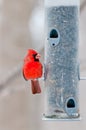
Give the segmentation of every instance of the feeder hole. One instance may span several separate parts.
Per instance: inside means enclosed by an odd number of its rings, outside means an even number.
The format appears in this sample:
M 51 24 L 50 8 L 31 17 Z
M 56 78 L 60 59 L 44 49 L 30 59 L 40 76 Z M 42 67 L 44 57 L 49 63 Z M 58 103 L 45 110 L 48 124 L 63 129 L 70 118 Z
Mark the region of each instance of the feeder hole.
M 75 103 L 73 99 L 69 99 L 67 103 L 67 108 L 74 108 L 75 107 Z
M 55 43 L 51 44 L 54 46 L 55 46 Z
M 50 33 L 50 38 L 58 38 L 58 32 L 54 29 L 52 29 Z

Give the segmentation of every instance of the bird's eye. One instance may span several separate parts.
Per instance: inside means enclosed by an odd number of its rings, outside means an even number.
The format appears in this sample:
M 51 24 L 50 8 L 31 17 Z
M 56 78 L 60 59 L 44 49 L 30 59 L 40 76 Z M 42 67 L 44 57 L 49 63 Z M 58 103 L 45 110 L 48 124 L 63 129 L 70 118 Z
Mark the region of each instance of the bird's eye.
M 40 60 L 36 58 L 37 54 L 33 54 L 34 61 L 38 61 Z
M 37 54 L 33 54 L 34 59 L 35 58 Z

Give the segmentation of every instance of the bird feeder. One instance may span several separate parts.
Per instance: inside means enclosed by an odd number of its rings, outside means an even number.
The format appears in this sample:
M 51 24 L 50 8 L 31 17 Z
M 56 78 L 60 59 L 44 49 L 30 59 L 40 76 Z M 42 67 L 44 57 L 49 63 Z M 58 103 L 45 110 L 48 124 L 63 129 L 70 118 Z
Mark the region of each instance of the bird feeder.
M 79 36 L 79 0 L 45 0 L 45 39 L 46 37 L 45 44 L 45 63 L 44 76 L 45 82 L 44 80 L 45 88 L 45 106 L 44 119 L 47 120 L 55 120 L 59 119 L 63 120 L 67 119 L 67 120 L 71 119 L 75 120 L 79 119 L 80 116 L 79 111 L 79 79 L 80 81 L 79 74 L 79 61 L 78 56 Z

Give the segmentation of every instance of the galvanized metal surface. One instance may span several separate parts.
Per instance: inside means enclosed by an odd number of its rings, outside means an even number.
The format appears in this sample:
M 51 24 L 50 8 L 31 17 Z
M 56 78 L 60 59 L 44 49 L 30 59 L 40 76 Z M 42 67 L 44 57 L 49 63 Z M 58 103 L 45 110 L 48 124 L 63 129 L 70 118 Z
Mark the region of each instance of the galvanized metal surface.
M 46 101 L 45 110 L 45 117 L 50 118 L 66 119 L 69 118 L 78 118 L 79 116 L 79 107 L 78 102 L 79 96 L 78 91 L 79 71 L 78 51 L 79 42 L 78 38 L 79 40 L 79 7 L 77 6 L 63 6 L 57 7 L 59 6 L 51 7 L 53 6 L 49 7 L 46 7 L 45 12 L 46 15 L 45 22 L 46 39 L 45 46 L 45 103 Z M 56 31 L 57 33 L 57 38 L 56 35 Z M 68 105 L 69 103 L 69 107 Z

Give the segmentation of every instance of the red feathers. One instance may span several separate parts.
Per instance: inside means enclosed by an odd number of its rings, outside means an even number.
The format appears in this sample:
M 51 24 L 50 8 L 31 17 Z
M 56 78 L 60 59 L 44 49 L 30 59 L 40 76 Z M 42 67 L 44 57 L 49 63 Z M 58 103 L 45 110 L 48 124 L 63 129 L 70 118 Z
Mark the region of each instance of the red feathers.
M 42 75 L 42 65 L 39 60 L 40 56 L 35 50 L 30 49 L 29 51 L 28 49 L 28 53 L 24 59 L 23 74 L 24 78 L 27 80 L 31 79 L 29 80 L 31 80 L 32 92 L 34 94 L 42 92 L 41 91 L 40 84 L 39 86 L 38 77 L 39 79 Z

